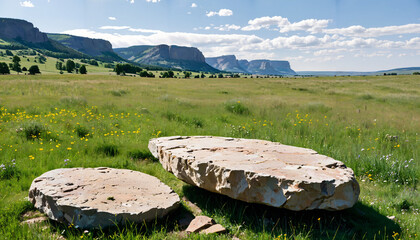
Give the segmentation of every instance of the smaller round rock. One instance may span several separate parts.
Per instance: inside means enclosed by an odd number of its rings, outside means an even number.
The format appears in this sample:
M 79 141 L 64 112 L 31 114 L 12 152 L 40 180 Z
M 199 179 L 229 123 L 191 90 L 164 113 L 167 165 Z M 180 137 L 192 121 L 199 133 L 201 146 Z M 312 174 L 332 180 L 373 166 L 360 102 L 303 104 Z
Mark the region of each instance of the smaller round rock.
M 105 228 L 128 221 L 138 223 L 162 217 L 178 207 L 180 199 L 178 195 L 169 187 L 153 176 L 130 170 L 101 167 L 99 168 L 76 168 L 58 169 L 47 172 L 34 180 L 29 191 L 29 200 L 42 212 L 47 214 L 49 218 L 67 224 L 73 224 L 82 229 Z

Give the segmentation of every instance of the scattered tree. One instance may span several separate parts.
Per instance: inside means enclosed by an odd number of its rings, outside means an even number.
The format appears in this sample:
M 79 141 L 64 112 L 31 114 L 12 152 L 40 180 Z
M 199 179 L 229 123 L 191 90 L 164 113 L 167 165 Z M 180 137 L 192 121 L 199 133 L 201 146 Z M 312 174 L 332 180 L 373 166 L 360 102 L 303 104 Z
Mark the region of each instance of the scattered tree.
M 182 72 L 184 73 L 184 78 L 190 78 L 191 76 L 191 72 L 186 71 Z
M 13 56 L 13 54 L 10 50 L 6 50 L 6 55 L 9 56 Z
M 10 70 L 7 64 L 3 62 L 0 62 L 0 74 L 10 74 Z
M 156 76 L 151 72 L 147 72 L 146 70 L 142 70 L 144 71 L 139 72 L 139 76 L 142 77 L 146 77 L 153 78 Z
M 174 72 L 170 70 L 170 71 L 165 72 L 161 73 L 161 77 L 164 78 L 173 78 L 174 76 Z
M 57 61 L 56 64 L 56 69 L 59 70 L 65 70 L 65 65 L 64 67 L 63 62 Z
M 22 72 L 21 68 L 20 63 L 21 60 L 19 56 L 15 55 L 12 60 L 13 61 L 13 65 L 12 70 L 18 72 L 16 73 Z
M 132 64 L 117 64 L 114 69 L 114 72 L 118 73 L 116 74 L 118 75 L 122 75 L 123 71 L 125 73 L 128 73 L 137 74 L 137 73 L 142 71 L 142 68 L 139 67 Z
M 223 78 L 224 77 L 222 73 L 221 72 L 218 76 L 218 78 Z
M 44 64 L 47 60 L 47 58 L 45 56 L 41 55 L 38 56 L 38 61 L 40 64 Z
M 87 70 L 85 65 L 82 65 L 79 69 L 80 74 L 87 74 Z
M 89 64 L 95 66 L 99 66 L 98 62 L 95 60 L 93 59 L 89 61 Z
M 205 74 L 203 73 L 201 73 L 201 78 L 205 78 Z
M 32 75 L 39 74 L 41 73 L 39 67 L 36 65 L 32 65 L 29 69 L 29 74 Z
M 413 72 L 413 75 L 420 75 L 420 72 Z
M 74 71 L 75 67 L 75 63 L 71 60 L 67 60 L 66 63 L 66 69 L 68 73 L 72 73 Z
M 24 68 L 23 66 L 22 71 L 28 71 L 28 70 L 25 66 Z

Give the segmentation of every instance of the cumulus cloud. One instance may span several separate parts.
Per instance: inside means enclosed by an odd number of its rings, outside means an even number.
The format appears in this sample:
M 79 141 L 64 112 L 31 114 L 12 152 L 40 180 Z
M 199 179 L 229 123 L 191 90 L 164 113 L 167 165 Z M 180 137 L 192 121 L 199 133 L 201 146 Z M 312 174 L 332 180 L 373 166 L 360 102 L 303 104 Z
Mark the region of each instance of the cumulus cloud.
M 231 16 L 233 15 L 233 11 L 229 9 L 220 9 L 218 12 L 212 11 L 206 13 L 206 16 L 210 17 L 215 16 Z
M 23 7 L 33 8 L 34 6 L 34 4 L 29 0 L 27 1 L 20 2 L 20 6 Z
M 371 28 L 366 28 L 362 26 L 358 25 L 352 26 L 345 28 L 324 29 L 323 32 L 329 34 L 337 34 L 345 36 L 360 37 L 377 37 L 391 35 L 411 34 L 415 34 L 420 33 L 420 24 L 405 24 L 407 25 L 390 26 Z
M 145 0 L 148 2 L 156 3 L 160 2 L 160 0 Z M 133 0 L 132 0 L 133 2 L 135 1 Z
M 191 6 L 191 8 L 195 8 L 198 7 L 196 3 L 192 3 Z
M 266 16 L 264 17 L 256 18 L 248 21 L 248 25 L 242 28 L 242 30 L 247 31 L 251 31 L 263 29 L 269 29 L 273 27 L 283 33 L 294 31 L 305 31 L 313 33 L 318 33 L 328 26 L 330 20 L 322 19 L 307 19 L 297 22 L 291 23 L 287 18 L 280 16 L 276 16 L 270 17 Z
M 117 20 L 116 17 L 108 17 L 109 20 L 113 21 Z

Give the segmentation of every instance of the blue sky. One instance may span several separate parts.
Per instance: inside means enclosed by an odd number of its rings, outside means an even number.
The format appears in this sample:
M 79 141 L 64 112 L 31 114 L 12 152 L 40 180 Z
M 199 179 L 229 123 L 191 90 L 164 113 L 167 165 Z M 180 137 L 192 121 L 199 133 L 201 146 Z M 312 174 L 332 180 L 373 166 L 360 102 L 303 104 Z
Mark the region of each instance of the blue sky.
M 24 19 L 31 22 L 43 32 L 57 32 L 89 37 L 107 39 L 116 47 L 125 47 L 135 45 L 146 45 L 169 44 L 198 47 L 206 57 L 233 54 L 239 59 L 257 59 L 290 60 L 293 70 L 332 70 L 365 71 L 388 69 L 392 68 L 420 66 L 420 0 L 0 0 L 0 17 L 6 17 Z

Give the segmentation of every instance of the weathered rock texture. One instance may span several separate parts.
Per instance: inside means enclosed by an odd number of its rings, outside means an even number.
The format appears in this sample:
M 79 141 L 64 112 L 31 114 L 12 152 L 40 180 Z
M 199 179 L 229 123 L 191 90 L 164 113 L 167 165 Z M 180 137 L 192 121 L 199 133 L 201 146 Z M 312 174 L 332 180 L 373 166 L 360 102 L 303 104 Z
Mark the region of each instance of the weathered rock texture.
M 188 183 L 210 191 L 226 195 L 232 198 L 252 203 L 259 203 L 298 211 L 315 209 L 338 210 L 350 208 L 357 202 L 360 190 L 352 170 L 346 167 L 343 163 L 309 149 L 300 148 L 262 140 L 239 139 L 218 137 L 198 136 L 194 137 L 166 137 L 149 140 L 149 148 L 153 155 L 159 159 L 164 168 L 180 179 Z
M 35 206 L 37 208 L 51 219 L 66 223 L 71 223 L 84 229 L 114 226 L 127 220 L 133 222 L 140 222 L 152 220 L 156 218 L 162 217 L 178 206 L 180 200 L 177 194 L 169 187 L 156 178 L 146 174 L 134 171 L 108 168 L 89 168 L 85 169 L 81 168 L 74 168 L 70 169 L 58 169 L 47 172 L 34 180 L 29 191 L 29 198 Z

